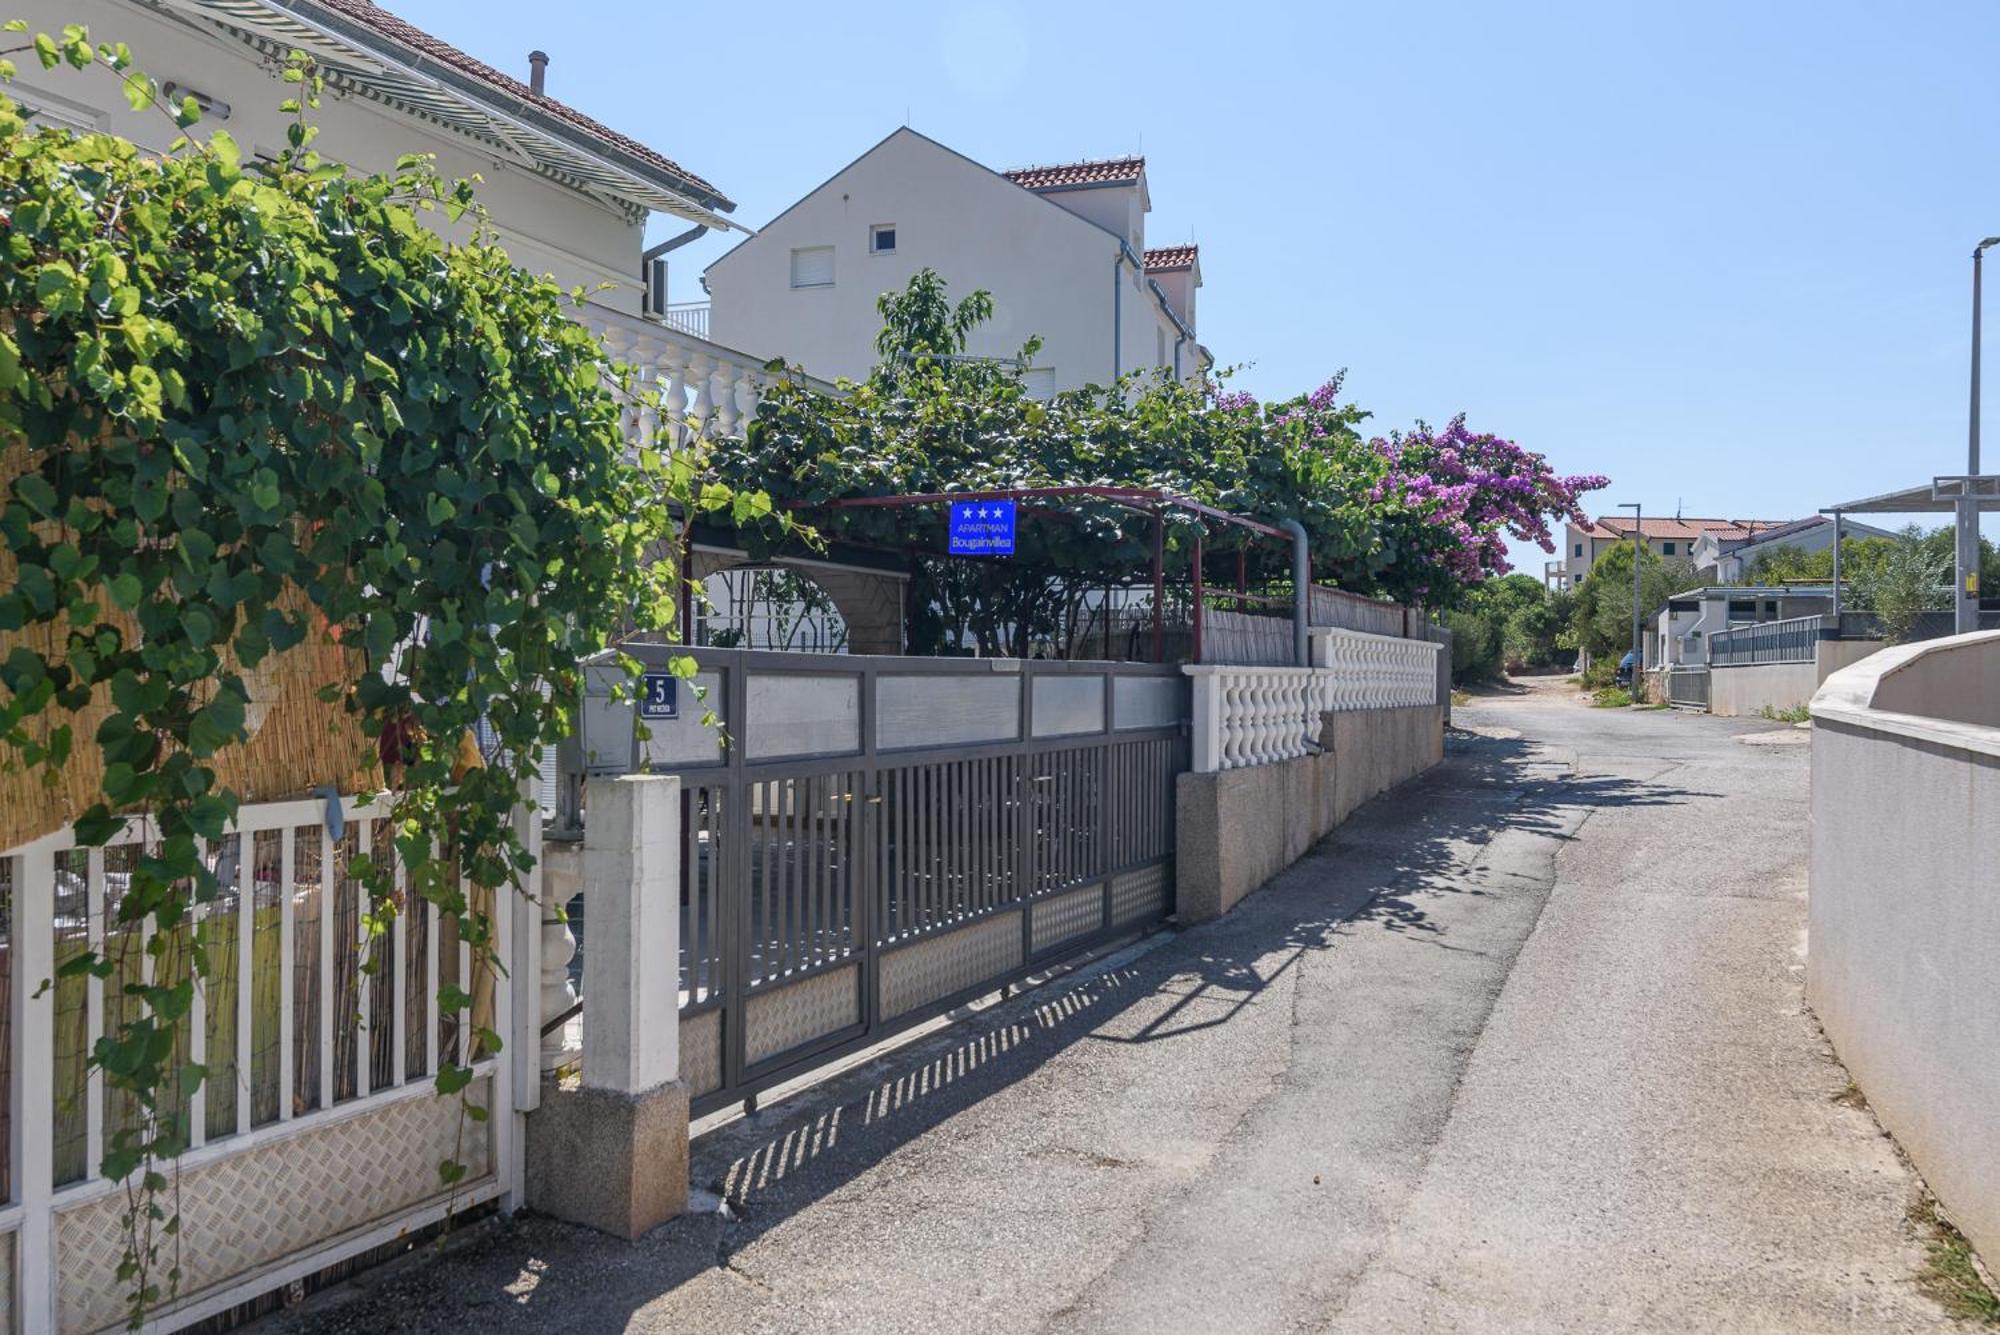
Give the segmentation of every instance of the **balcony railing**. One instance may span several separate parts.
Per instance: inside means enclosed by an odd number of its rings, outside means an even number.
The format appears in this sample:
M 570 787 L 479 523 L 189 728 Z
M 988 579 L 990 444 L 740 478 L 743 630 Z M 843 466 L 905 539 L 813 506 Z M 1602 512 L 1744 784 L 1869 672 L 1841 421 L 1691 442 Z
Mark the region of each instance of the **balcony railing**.
M 1828 616 L 1812 615 L 1739 627 L 1716 633 L 1709 638 L 1708 663 L 1715 667 L 1778 663 L 1815 662 L 1817 644 L 1823 633 L 1836 633 L 1834 619 Z
M 598 334 L 612 357 L 633 367 L 638 388 L 659 390 L 661 411 L 678 427 L 680 439 L 739 435 L 754 415 L 757 402 L 780 376 L 765 368 L 770 355 L 755 356 L 714 344 L 673 324 L 636 316 L 595 305 L 586 305 L 578 317 Z M 645 419 L 655 410 L 635 407 L 633 425 L 650 438 L 657 424 Z M 804 382 L 826 392 L 836 392 L 833 384 L 808 377 Z
M 708 338 L 710 303 L 706 302 L 669 303 L 660 317 L 664 324 L 672 328 L 704 340 Z

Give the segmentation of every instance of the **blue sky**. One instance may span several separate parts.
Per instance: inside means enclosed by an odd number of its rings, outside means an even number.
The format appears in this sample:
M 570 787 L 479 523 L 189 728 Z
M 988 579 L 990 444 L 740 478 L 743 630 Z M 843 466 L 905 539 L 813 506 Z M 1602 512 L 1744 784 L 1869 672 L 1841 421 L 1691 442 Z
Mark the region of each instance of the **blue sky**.
M 1637 499 L 1651 512 L 1786 518 L 1964 468 L 1970 246 L 2000 228 L 1994 69 L 2000 54 L 2000 5 L 1963 0 L 1908 5 L 1682 0 L 1666 5 L 1432 2 L 1196 5 L 967 1 L 673 5 L 606 0 L 566 7 L 516 0 L 386 0 L 395 11 L 523 77 L 530 48 L 551 53 L 549 90 L 716 181 L 755 227 L 902 122 L 995 167 L 1144 151 L 1154 198 L 1147 239 L 1202 244 L 1201 336 L 1222 363 L 1248 363 L 1238 385 L 1275 398 L 1348 368 L 1347 392 L 1386 426 L 1456 414 L 1547 454 L 1559 470 L 1611 475 L 1593 509 Z M 725 244 L 708 237 L 677 254 L 676 298 Z

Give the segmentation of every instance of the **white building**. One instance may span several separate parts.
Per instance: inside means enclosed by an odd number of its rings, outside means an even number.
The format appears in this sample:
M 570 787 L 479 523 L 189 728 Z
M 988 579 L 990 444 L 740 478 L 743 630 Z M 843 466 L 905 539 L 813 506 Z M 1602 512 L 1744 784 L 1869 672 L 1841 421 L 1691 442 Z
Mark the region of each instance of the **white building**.
M 928 267 L 944 277 L 954 301 L 982 287 L 992 293 L 995 317 L 973 334 L 969 353 L 1012 358 L 1032 336 L 1043 342 L 1026 374 L 1038 393 L 1108 383 L 1123 373 L 1157 367 L 1180 379 L 1199 374 L 1212 360 L 1196 339 L 1196 293 L 1202 283 L 1196 246 L 1146 249 L 1145 225 L 1150 199 L 1143 157 L 996 172 L 906 127 L 871 148 L 708 267 L 703 280 L 711 298 L 706 331 L 721 345 L 776 353 L 818 376 L 859 379 L 874 367 L 879 297 Z
M 1722 631 L 1753 624 L 1830 613 L 1833 605 L 1831 585 L 1811 584 L 1770 586 L 1708 586 L 1695 588 L 1673 595 L 1646 632 L 1647 666 L 1652 667 L 1707 663 L 1707 640 Z
M 1706 533 L 1693 545 L 1692 558 L 1698 575 L 1722 584 L 1744 580 L 1760 557 L 1782 549 L 1810 553 L 1828 550 L 1833 543 L 1834 521 L 1829 516 L 1815 515 L 1740 538 L 1717 532 Z M 1890 539 L 1896 535 L 1886 530 L 1844 519 L 1841 523 L 1842 536 L 1847 540 Z
M 194 133 L 229 132 L 247 159 L 278 155 L 290 120 L 278 105 L 297 91 L 280 78 L 289 51 L 301 50 L 318 61 L 327 88 L 311 119 L 320 130 L 317 151 L 360 172 L 387 172 L 403 154 L 432 154 L 446 178 L 481 177 L 477 198 L 514 263 L 590 294 L 578 317 L 600 334 L 614 355 L 644 369 L 694 430 L 731 430 L 745 420 L 765 382 L 770 351 L 732 352 L 667 324 L 651 307 L 664 305 L 663 251 L 712 230 L 745 230 L 725 216 L 736 207 L 718 188 L 664 154 L 589 117 L 545 91 L 547 56 L 523 57 L 525 81 L 501 72 L 366 0 L 23 0 L 9 14 L 24 17 L 31 31 L 57 32 L 73 22 L 88 25 L 94 40 L 126 42 L 139 66 L 177 100 L 192 94 L 207 109 Z M 83 131 L 107 131 L 162 152 L 177 132 L 165 114 L 131 109 L 116 78 L 101 71 L 45 70 L 25 59 L 6 92 L 45 121 Z M 646 227 L 655 214 L 670 220 L 676 235 L 663 246 L 646 247 Z M 417 216 L 447 234 L 464 236 L 470 228 L 435 212 Z
M 1669 561 L 1694 559 L 1695 547 L 1706 538 L 1740 542 L 1762 532 L 1783 527 L 1780 521 L 1647 516 L 1643 521 L 1643 536 L 1650 553 Z M 1579 587 L 1597 560 L 1609 551 L 1632 542 L 1634 523 L 1632 516 L 1606 515 L 1582 525 L 1568 523 L 1560 561 L 1546 566 L 1545 579 L 1557 588 Z

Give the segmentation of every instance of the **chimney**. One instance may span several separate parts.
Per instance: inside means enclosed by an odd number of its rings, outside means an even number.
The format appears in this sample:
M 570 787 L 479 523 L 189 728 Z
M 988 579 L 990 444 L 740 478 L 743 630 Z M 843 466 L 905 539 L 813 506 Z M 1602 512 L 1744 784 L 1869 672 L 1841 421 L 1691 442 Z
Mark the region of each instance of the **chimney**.
M 544 93 L 546 72 L 550 57 L 540 49 L 529 52 L 528 59 L 531 67 L 530 86 L 532 91 L 538 95 Z

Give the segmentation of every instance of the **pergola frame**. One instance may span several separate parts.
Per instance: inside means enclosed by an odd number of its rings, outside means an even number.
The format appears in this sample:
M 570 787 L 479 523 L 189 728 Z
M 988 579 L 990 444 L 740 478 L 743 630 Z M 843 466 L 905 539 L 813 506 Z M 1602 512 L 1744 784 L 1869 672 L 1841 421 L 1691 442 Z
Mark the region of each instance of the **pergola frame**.
M 1274 525 L 1239 515 L 1161 489 L 1094 485 L 987 489 L 847 498 L 815 503 L 793 503 L 796 510 L 827 509 L 905 508 L 984 501 L 1100 500 L 1151 517 L 1153 524 L 1151 579 L 1153 594 L 1153 660 L 1165 661 L 1164 572 L 1165 514 L 1171 509 L 1194 514 L 1203 522 L 1195 534 L 1192 558 L 1192 656 L 1199 663 L 1202 654 L 1204 585 L 1203 558 L 1204 539 L 1210 522 L 1238 528 L 1291 547 L 1294 535 Z M 1239 549 L 1236 596 L 1239 603 L 1278 601 L 1247 593 L 1244 552 Z
M 2000 474 L 1935 476 L 1929 484 L 1825 507 L 1818 513 L 1832 516 L 1835 527 L 1833 546 L 1833 611 L 1837 615 L 1841 608 L 1841 541 L 1843 516 L 1850 514 L 1954 514 L 1957 534 L 1953 601 L 1959 632 L 1978 628 L 1978 601 L 1983 591 L 1978 588 L 1979 554 L 1978 514 L 2000 511 Z

